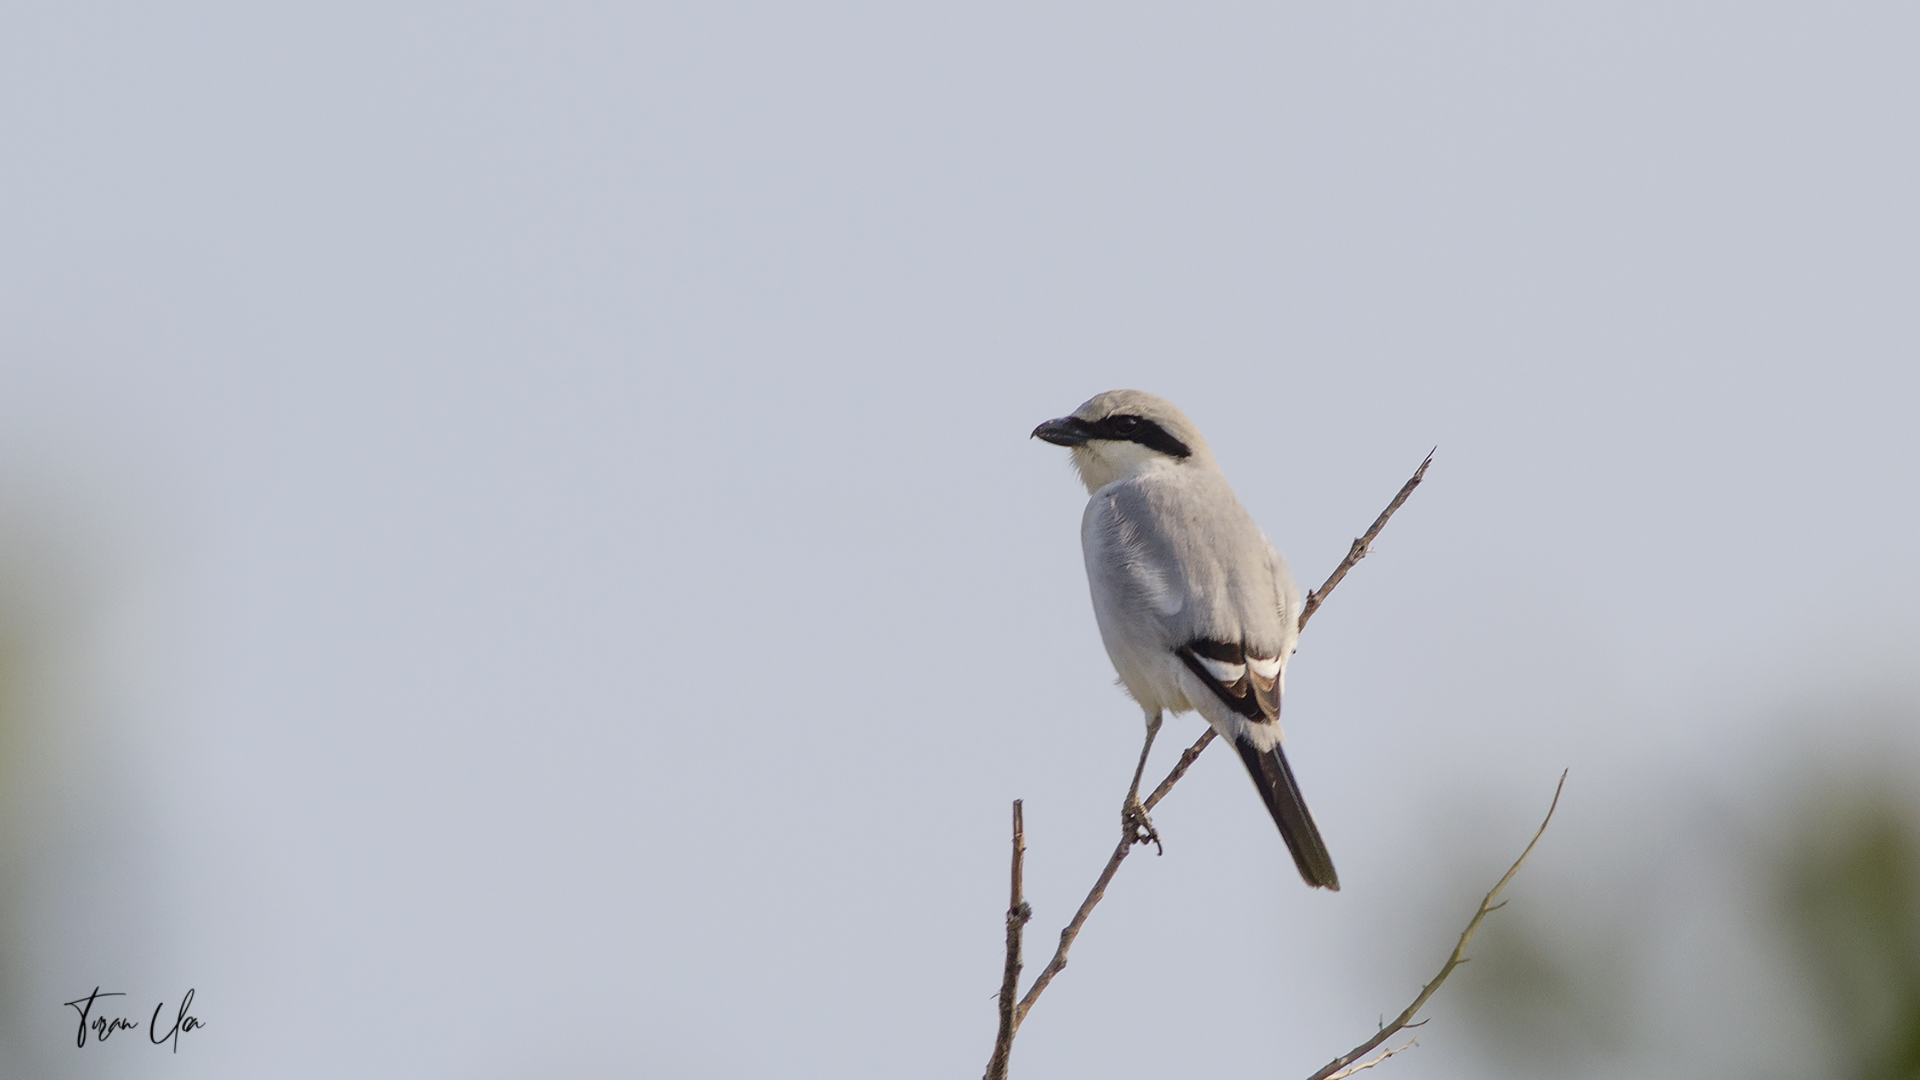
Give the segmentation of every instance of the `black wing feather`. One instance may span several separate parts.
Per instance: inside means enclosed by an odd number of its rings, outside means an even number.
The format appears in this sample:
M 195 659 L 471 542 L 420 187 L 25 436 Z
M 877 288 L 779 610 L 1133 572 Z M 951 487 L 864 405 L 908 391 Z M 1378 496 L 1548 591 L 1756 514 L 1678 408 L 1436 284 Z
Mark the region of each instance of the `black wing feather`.
M 1176 655 L 1233 711 L 1255 723 L 1277 721 L 1280 713 L 1280 698 L 1277 679 L 1262 678 L 1248 662 L 1248 654 L 1242 645 L 1207 639 L 1194 639 L 1176 651 Z M 1230 684 L 1221 683 L 1201 662 L 1201 658 L 1243 666 L 1241 678 Z
M 1339 891 L 1338 878 L 1330 856 L 1278 742 L 1268 751 L 1259 751 L 1251 740 L 1235 740 L 1237 749 L 1293 857 L 1300 874 L 1309 885 Z M 1175 653 L 1225 705 L 1254 724 L 1277 723 L 1280 710 L 1278 679 L 1263 679 L 1251 668 L 1243 644 L 1196 638 Z M 1231 684 L 1220 682 L 1200 660 L 1204 659 L 1243 666 L 1242 676 Z

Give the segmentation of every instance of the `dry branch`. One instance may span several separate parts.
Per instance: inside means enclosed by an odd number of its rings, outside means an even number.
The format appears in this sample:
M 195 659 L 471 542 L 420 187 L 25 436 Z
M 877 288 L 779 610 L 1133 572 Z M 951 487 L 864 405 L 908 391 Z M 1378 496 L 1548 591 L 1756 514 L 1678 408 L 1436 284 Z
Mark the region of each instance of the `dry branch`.
M 1021 966 L 1021 941 L 1024 924 L 1031 919 L 1031 909 L 1023 900 L 1024 827 L 1022 800 L 1014 800 L 1012 812 L 1012 848 L 1010 902 L 1007 917 L 1007 946 L 1002 988 L 999 995 L 1000 1024 L 993 1055 L 986 1074 L 986 1080 L 1005 1080 L 1016 1023 L 1014 1008 Z
M 1074 940 L 1136 842 L 1130 834 L 1121 840 L 1070 923 L 1062 930 L 1056 952 L 1014 1009 L 1009 1026 L 1006 1007 L 1011 995 L 1003 988 L 1001 1001 L 1002 1021 L 1000 1040 L 1009 1042 L 1039 997 L 1066 963 Z M 1364 557 L 1393 514 L 1397 511 L 1423 479 L 1434 455 L 1432 450 L 1366 532 L 1353 542 L 1347 555 L 1321 587 L 1309 594 L 1297 624 L 1301 630 L 1325 599 L 1360 559 Z M 1216 736 L 1210 727 L 1182 755 L 1172 771 L 1142 803 L 1150 812 L 1171 790 Z M 1008 971 L 1016 970 L 1017 939 L 1010 925 L 1009 938 Z M 997 1041 L 994 1059 L 1004 1070 L 1005 1055 Z M 989 1077 L 995 1077 L 990 1064 Z
M 1398 1047 L 1389 1048 L 1373 1058 L 1345 1067 L 1327 1076 L 1324 1080 L 1341 1080 L 1361 1071 L 1377 1066 L 1386 1060 L 1417 1045 L 1417 1039 L 1413 1039 Z
M 1465 951 L 1485 916 L 1504 905 L 1495 903 L 1496 898 L 1521 868 L 1550 822 L 1557 805 L 1567 774 L 1563 771 L 1548 812 L 1530 842 L 1505 874 L 1485 897 L 1479 908 L 1462 933 L 1454 950 L 1433 980 L 1426 984 L 1412 1003 L 1391 1023 L 1385 1026 L 1374 1036 L 1340 1057 L 1336 1058 L 1311 1076 L 1308 1080 L 1334 1080 L 1351 1074 L 1353 1063 L 1383 1043 L 1395 1033 L 1413 1024 L 1413 1018 L 1455 969 L 1466 960 Z
M 1421 482 L 1437 448 L 1427 455 L 1415 472 L 1364 534 L 1353 541 L 1348 554 L 1319 589 L 1309 593 L 1297 625 L 1302 630 L 1330 593 L 1356 564 L 1370 552 L 1371 545 L 1383 529 L 1387 522 Z

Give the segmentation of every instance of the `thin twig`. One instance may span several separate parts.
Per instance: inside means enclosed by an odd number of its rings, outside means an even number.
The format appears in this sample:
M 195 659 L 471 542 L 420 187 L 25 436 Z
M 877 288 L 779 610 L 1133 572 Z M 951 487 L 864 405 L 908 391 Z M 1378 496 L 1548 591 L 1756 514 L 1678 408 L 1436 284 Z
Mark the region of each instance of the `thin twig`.
M 1016 1032 L 1037 999 L 1058 972 L 1066 966 L 1068 951 L 1094 907 L 1100 902 L 1108 885 L 1134 845 L 1132 837 L 1124 837 L 1116 849 L 1072 920 L 1061 932 L 1059 944 L 1053 957 L 1020 1001 L 1013 1022 Z
M 1337 1072 L 1329 1075 L 1325 1080 L 1341 1080 L 1363 1070 L 1377 1066 L 1389 1058 L 1417 1045 L 1417 1037 L 1396 1048 L 1389 1048 L 1373 1058 L 1344 1068 Z
M 1298 621 L 1298 628 L 1302 630 L 1330 593 L 1356 564 L 1370 552 L 1371 545 L 1393 515 L 1422 481 L 1438 447 L 1428 453 L 1428 455 L 1386 508 L 1363 535 L 1353 541 L 1348 554 L 1319 589 L 1309 593 Z
M 1183 777 L 1192 764 L 1216 736 L 1216 732 L 1209 726 L 1196 743 L 1183 752 L 1175 767 L 1145 801 L 1143 805 L 1150 811 L 1169 793 L 1174 785 Z
M 1550 822 L 1568 774 L 1564 770 L 1548 812 L 1530 842 L 1506 873 L 1486 896 L 1461 935 L 1455 949 L 1434 979 L 1427 983 L 1412 1003 L 1392 1022 L 1384 1027 L 1374 1036 L 1340 1057 L 1336 1058 L 1311 1076 L 1308 1080 L 1329 1080 L 1349 1074 L 1342 1071 L 1412 1022 L 1414 1017 L 1456 968 L 1466 960 L 1465 951 L 1483 920 L 1501 905 L 1494 901 L 1521 868 Z
M 1135 844 L 1130 836 L 1119 844 L 1090 892 L 1067 927 L 1063 929 L 1056 953 L 1022 999 L 1014 1019 L 1014 1026 L 1016 1030 L 1039 995 L 1066 964 L 1070 948 L 1092 910 L 1102 899 L 1107 886 Z M 1210 726 L 1196 743 L 1183 752 L 1176 766 L 1144 802 L 1145 808 L 1150 811 L 1166 796 L 1210 742 L 1217 736 Z
M 1070 923 L 1062 930 L 1056 952 L 1021 999 L 1012 1019 L 1012 1028 L 1016 1032 L 1037 999 L 1066 964 L 1071 946 L 1095 906 L 1103 899 L 1105 890 L 1133 847 L 1132 837 L 1126 837 L 1116 848 Z M 1303 628 L 1311 615 L 1359 559 L 1364 557 L 1373 541 L 1423 478 L 1434 456 L 1431 452 L 1362 537 L 1355 541 L 1347 556 L 1321 588 L 1310 594 L 1297 624 Z M 1217 735 L 1210 727 L 1181 756 L 1174 768 L 1144 801 L 1143 806 L 1150 811 L 1167 795 Z
M 986 1073 L 986 1080 L 1005 1080 L 1016 1023 L 1015 1018 L 1015 1000 L 1022 963 L 1021 944 L 1023 927 L 1031 917 L 1031 909 L 1023 900 L 1024 825 L 1022 800 L 1014 800 L 1012 812 L 1012 848 L 1010 902 L 1007 917 L 1007 941 L 1003 983 L 999 996 L 1000 1023 L 994 1051 Z

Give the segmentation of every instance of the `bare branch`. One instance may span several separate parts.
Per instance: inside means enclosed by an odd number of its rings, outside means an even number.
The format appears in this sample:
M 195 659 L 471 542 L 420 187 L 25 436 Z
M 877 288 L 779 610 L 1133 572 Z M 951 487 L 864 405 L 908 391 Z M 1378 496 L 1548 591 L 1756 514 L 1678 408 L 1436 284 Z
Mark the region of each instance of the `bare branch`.
M 1024 924 L 1031 919 L 1031 909 L 1023 900 L 1024 824 L 1022 800 L 1014 800 L 1012 812 L 1012 848 L 1010 902 L 1007 917 L 1007 941 L 1003 983 L 999 996 L 1000 1023 L 993 1054 L 986 1073 L 986 1080 L 1006 1080 L 1012 1040 L 1016 1029 L 1015 1000 L 1022 963 L 1021 943 Z
M 1417 1045 L 1417 1037 L 1396 1048 L 1389 1048 L 1373 1058 L 1344 1068 L 1337 1072 L 1329 1075 L 1325 1080 L 1341 1080 L 1363 1070 L 1377 1066 L 1389 1058 Z
M 1169 793 L 1174 785 L 1184 776 L 1191 765 L 1216 736 L 1216 732 L 1210 726 L 1193 745 L 1183 752 L 1175 767 L 1142 804 L 1150 811 Z
M 1340 1057 L 1336 1058 L 1311 1076 L 1308 1080 L 1330 1080 L 1351 1074 L 1350 1065 L 1380 1045 L 1397 1032 L 1411 1025 L 1414 1017 L 1456 968 L 1466 960 L 1465 951 L 1483 920 L 1501 905 L 1495 903 L 1496 898 L 1519 871 L 1549 824 L 1557 805 L 1567 774 L 1563 771 L 1547 814 L 1527 846 L 1506 873 L 1486 896 L 1461 935 L 1455 949 L 1434 979 L 1427 983 L 1412 1003 L 1392 1022 L 1384 1027 L 1374 1036 Z
M 1062 930 L 1056 952 L 1021 1000 L 1012 1018 L 1012 1029 L 1016 1032 L 1034 1004 L 1060 970 L 1066 966 L 1069 951 L 1078 934 L 1134 845 L 1129 836 L 1118 845 L 1070 923 Z M 1356 540 L 1348 555 L 1318 591 L 1310 594 L 1299 620 L 1301 629 L 1330 592 L 1366 552 L 1390 519 L 1421 481 L 1434 456 L 1431 452 L 1362 537 Z M 1183 752 L 1175 767 L 1142 803 L 1149 812 L 1165 798 L 1217 734 L 1209 727 L 1193 745 Z
M 1363 535 L 1353 541 L 1348 554 L 1319 589 L 1309 593 L 1298 621 L 1298 628 L 1302 630 L 1330 593 L 1356 564 L 1370 552 L 1371 545 L 1393 515 L 1422 481 L 1438 447 L 1428 453 L 1428 455 L 1386 508 Z
M 1128 837 L 1115 850 L 1092 889 L 1061 936 L 1055 955 L 1037 978 L 1021 1002 L 1014 1020 L 1016 1030 L 1039 995 L 1066 964 L 1070 948 L 1092 910 L 1102 900 L 1106 888 L 1134 845 Z M 1149 810 L 1156 806 L 1182 777 L 1204 749 L 1217 735 L 1209 727 L 1196 743 L 1183 752 L 1176 766 L 1145 801 L 1143 805 Z
M 1087 896 L 1066 928 L 1062 930 L 1055 954 L 1021 1000 L 1013 1021 L 1016 1032 L 1037 999 L 1058 972 L 1066 966 L 1068 951 L 1094 907 L 1100 902 L 1108 885 L 1134 845 L 1132 837 L 1123 837 Z

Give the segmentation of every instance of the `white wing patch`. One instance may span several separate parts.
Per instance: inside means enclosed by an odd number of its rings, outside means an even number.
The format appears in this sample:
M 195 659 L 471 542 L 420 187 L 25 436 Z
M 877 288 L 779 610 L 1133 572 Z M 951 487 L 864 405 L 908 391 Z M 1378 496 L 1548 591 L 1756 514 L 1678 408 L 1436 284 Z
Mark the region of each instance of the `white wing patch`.
M 1223 685 L 1230 686 L 1237 683 L 1244 677 L 1245 665 L 1211 659 L 1197 654 L 1195 658 L 1215 680 Z
M 1248 655 L 1248 664 L 1254 674 L 1261 679 L 1269 682 L 1277 679 L 1281 667 L 1280 660 L 1276 658 L 1267 659 Z

